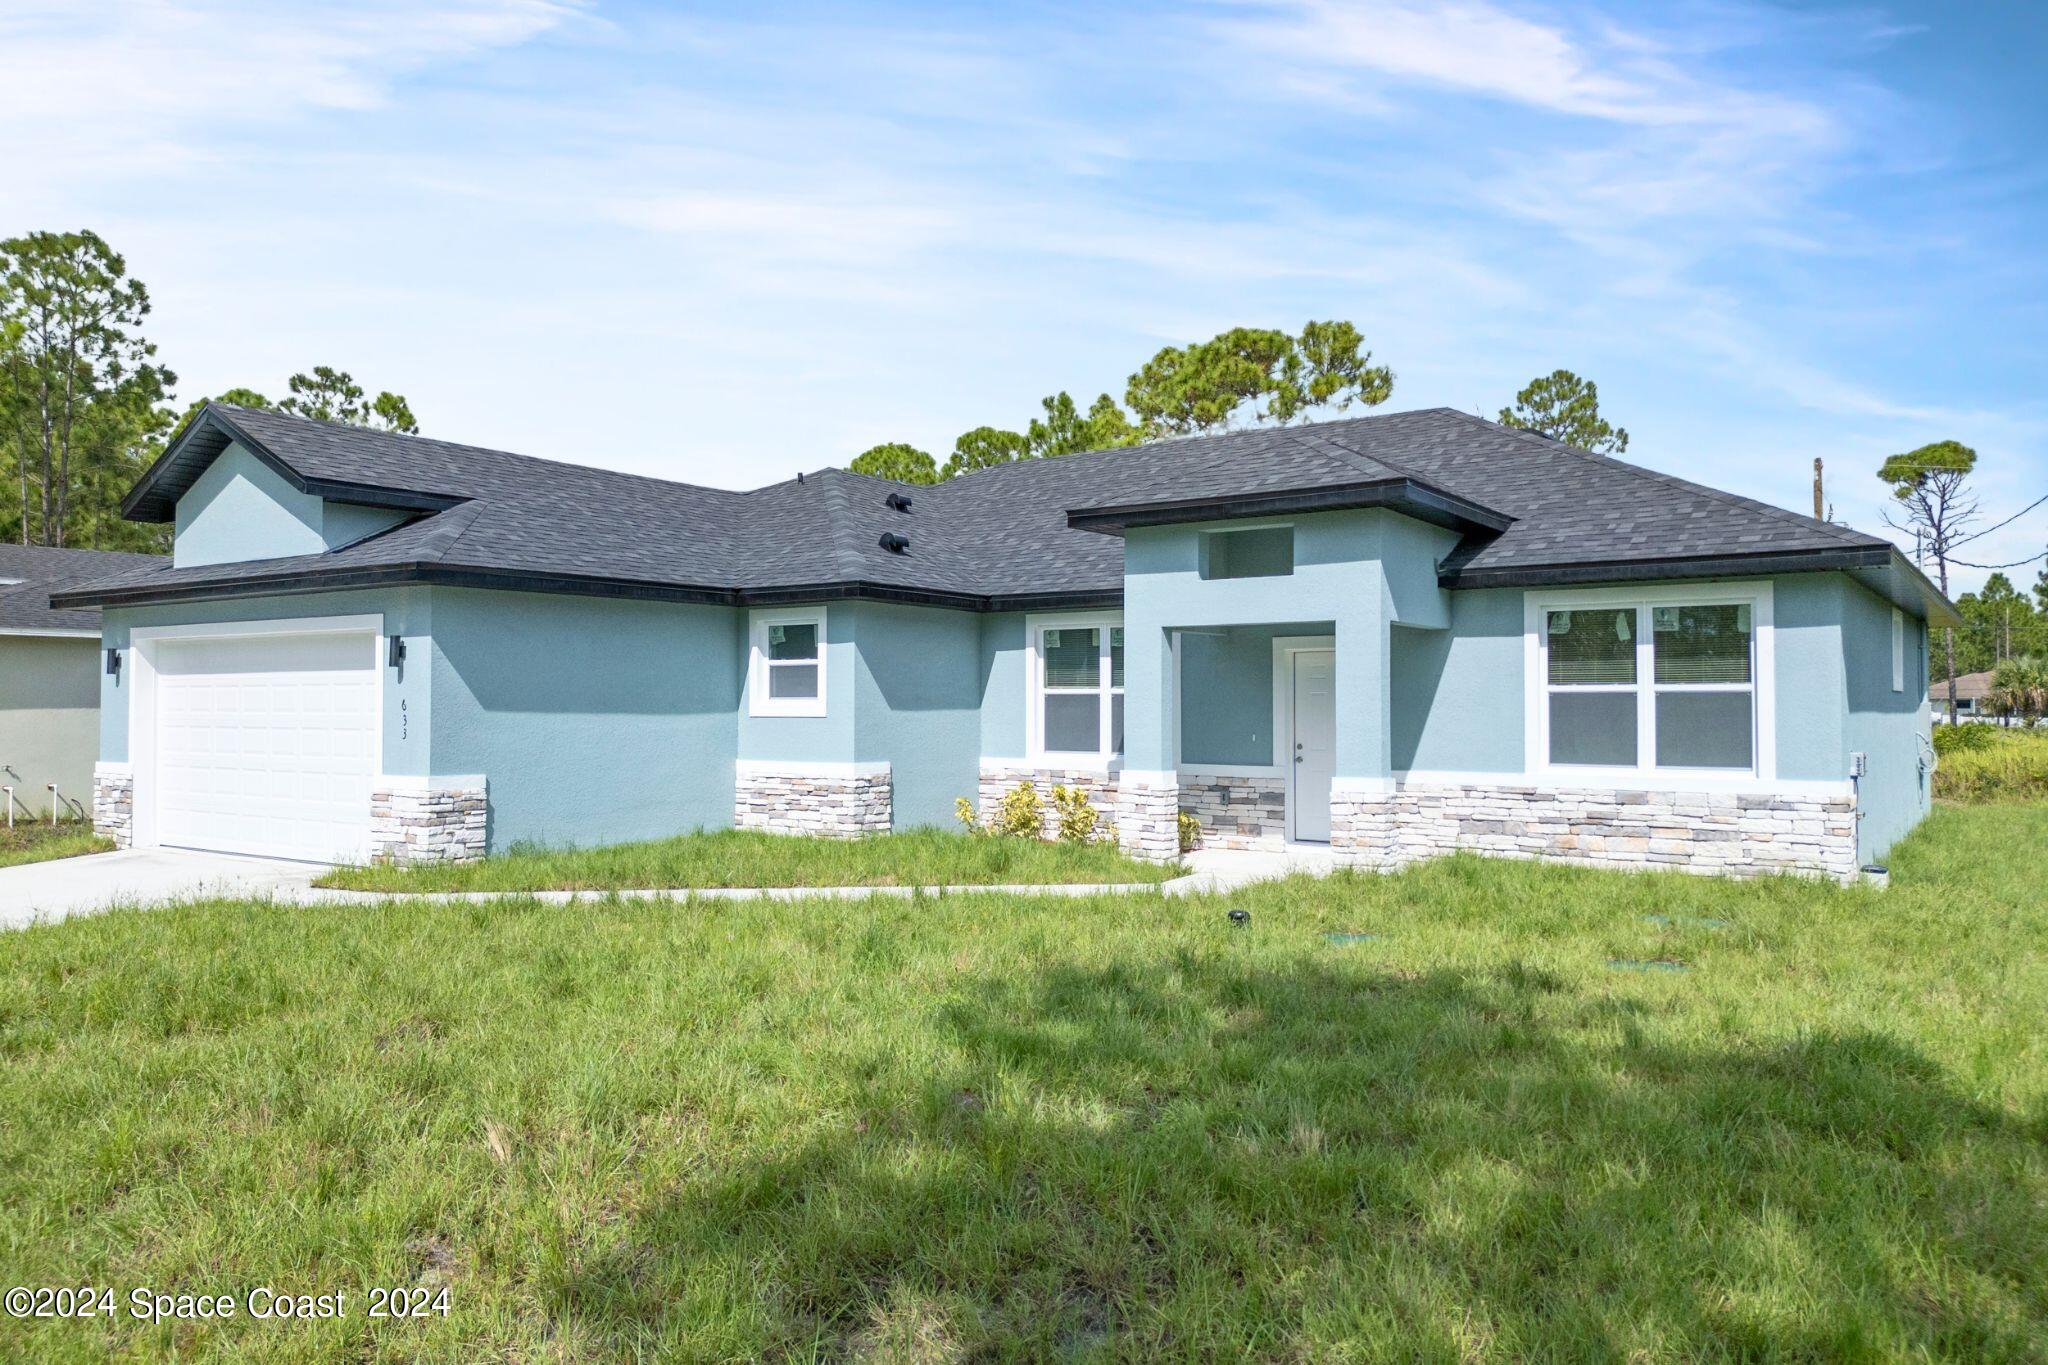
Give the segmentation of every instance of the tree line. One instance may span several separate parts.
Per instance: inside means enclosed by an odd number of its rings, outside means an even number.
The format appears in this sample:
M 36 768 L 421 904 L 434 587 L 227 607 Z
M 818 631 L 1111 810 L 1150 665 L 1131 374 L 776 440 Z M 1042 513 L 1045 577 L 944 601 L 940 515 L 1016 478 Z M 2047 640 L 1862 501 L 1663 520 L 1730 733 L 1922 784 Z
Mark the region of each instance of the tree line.
M 152 551 L 168 548 L 169 528 L 123 521 L 118 506 L 130 487 L 206 400 L 193 401 L 181 414 L 174 404 L 176 376 L 143 333 L 152 306 L 146 285 L 129 275 L 125 259 L 94 232 L 37 232 L 0 241 L 0 538 L 26 545 Z M 413 433 L 418 426 L 404 397 L 387 391 L 369 398 L 346 371 L 320 365 L 287 380 L 288 396 L 275 402 L 249 387 L 218 394 L 219 401 Z
M 1113 449 L 1160 438 L 1209 434 L 1242 425 L 1277 424 L 1382 404 L 1393 394 L 1394 372 L 1373 360 L 1355 323 L 1310 320 L 1297 335 L 1276 329 L 1237 327 L 1200 342 L 1163 348 L 1128 377 L 1123 402 L 1103 392 L 1084 410 L 1066 390 L 1041 399 L 1041 413 L 1019 429 L 982 425 L 959 435 L 946 462 L 905 441 L 880 442 L 854 457 L 848 467 L 859 474 L 924 485 L 1013 461 Z M 1531 381 L 1497 419 L 1595 452 L 1619 454 L 1627 448 L 1628 433 L 1600 417 L 1597 385 L 1563 369 Z

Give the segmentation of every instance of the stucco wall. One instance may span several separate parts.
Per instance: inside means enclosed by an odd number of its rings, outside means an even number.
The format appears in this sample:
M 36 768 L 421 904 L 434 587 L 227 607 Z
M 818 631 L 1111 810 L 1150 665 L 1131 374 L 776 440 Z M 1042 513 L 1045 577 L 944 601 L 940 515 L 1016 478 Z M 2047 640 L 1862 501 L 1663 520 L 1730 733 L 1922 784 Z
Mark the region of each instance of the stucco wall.
M 1931 801 L 1931 720 L 1927 698 L 1927 670 L 1923 623 L 1908 617 L 1905 622 L 1905 686 L 1900 692 L 1892 690 L 1891 605 L 1848 579 L 1843 579 L 1842 649 L 1845 699 L 1844 738 L 1847 753 L 1863 752 L 1867 769 L 1859 785 L 1858 857 L 1866 862 L 1879 860 L 1926 815 Z
M 744 653 L 738 612 L 721 607 L 461 589 L 434 589 L 432 770 L 438 775 L 482 773 L 489 778 L 491 852 L 501 852 L 517 842 L 587 846 L 731 825 Z
M 1181 636 L 1180 685 L 1180 762 L 1182 767 L 1229 766 L 1271 766 L 1275 764 L 1273 639 L 1289 631 L 1273 627 L 1218 628 L 1218 633 Z
M 962 796 L 974 801 L 978 788 L 983 689 L 979 650 L 981 626 L 974 613 L 878 603 L 858 603 L 834 608 L 850 614 L 858 647 L 854 694 L 857 761 L 888 761 L 892 780 L 892 829 L 901 830 L 923 825 L 954 826 L 954 801 Z
M 1399 770 L 1517 774 L 1524 768 L 1523 595 L 1521 589 L 1483 589 L 1449 593 L 1449 630 L 1425 630 L 1397 627 L 1393 630 L 1391 668 L 1394 769 Z
M 986 759 L 1024 760 L 1027 745 L 1026 618 L 1022 613 L 989 613 L 980 618 L 977 664 L 980 693 L 980 755 Z
M 173 564 L 184 567 L 311 554 L 350 543 L 403 520 L 404 513 L 349 504 L 325 503 L 318 497 L 301 492 L 239 444 L 231 444 L 206 469 L 176 505 Z
M 0 635 L 0 770 L 0 785 L 14 785 L 17 799 L 30 809 L 46 815 L 50 806 L 47 784 L 55 781 L 61 793 L 91 808 L 93 771 L 98 747 L 98 690 L 96 678 L 102 663 L 97 640 Z

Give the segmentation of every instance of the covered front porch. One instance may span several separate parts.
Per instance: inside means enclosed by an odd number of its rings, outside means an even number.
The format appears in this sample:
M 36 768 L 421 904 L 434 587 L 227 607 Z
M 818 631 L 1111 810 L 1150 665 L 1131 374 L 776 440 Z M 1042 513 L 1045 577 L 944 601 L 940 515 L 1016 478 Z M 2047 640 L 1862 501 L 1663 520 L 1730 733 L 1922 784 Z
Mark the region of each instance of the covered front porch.
M 1230 849 L 1328 848 L 1339 862 L 1370 862 L 1385 845 L 1385 807 L 1393 783 L 1392 664 L 1396 629 L 1446 629 L 1449 610 L 1433 568 L 1453 540 L 1447 532 L 1381 508 L 1307 514 L 1285 523 L 1249 526 L 1227 523 L 1127 528 L 1123 766 L 1119 794 L 1119 831 L 1125 847 L 1144 856 L 1173 856 L 1180 811 L 1201 822 L 1203 847 Z

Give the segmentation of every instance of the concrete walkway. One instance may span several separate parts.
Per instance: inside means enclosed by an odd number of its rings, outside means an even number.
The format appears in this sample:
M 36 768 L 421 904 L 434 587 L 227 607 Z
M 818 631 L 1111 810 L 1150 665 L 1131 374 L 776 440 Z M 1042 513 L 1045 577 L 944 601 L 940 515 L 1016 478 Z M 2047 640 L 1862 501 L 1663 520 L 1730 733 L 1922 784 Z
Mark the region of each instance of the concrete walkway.
M 525 898 L 556 905 L 622 899 L 789 900 L 972 894 L 1060 897 L 1158 893 L 1173 896 L 1219 892 L 1299 873 L 1323 875 L 1335 868 L 1334 856 L 1323 846 L 1291 846 L 1271 851 L 1211 850 L 1188 855 L 1185 874 L 1162 883 L 929 886 L 628 889 L 613 891 L 454 892 L 411 895 L 316 888 L 309 883 L 327 869 L 322 865 L 183 850 L 130 850 L 0 869 L 0 930 L 94 913 L 119 906 L 154 906 L 209 897 L 227 897 L 306 905 L 335 904 L 377 905 L 405 898 L 454 904 Z
M 184 850 L 152 849 L 121 851 L 0 868 L 0 929 L 12 929 L 38 922 L 51 922 L 122 906 L 150 906 L 214 896 L 242 898 L 289 897 L 306 890 L 312 878 L 327 870 L 322 865 Z

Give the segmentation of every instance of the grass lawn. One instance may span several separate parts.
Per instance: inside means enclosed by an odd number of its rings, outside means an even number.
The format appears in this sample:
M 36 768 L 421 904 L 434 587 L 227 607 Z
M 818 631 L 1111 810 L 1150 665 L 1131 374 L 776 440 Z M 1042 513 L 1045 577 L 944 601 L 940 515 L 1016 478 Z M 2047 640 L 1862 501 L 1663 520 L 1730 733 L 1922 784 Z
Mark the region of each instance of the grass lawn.
M 0 825 L 0 867 L 4 867 L 103 852 L 112 851 L 115 847 L 112 841 L 96 835 L 89 824 L 83 822 L 37 823 L 21 822 L 10 828 Z
M 957 885 L 1148 882 L 1178 875 L 1178 870 L 1125 857 L 1112 844 L 1058 844 L 930 829 L 844 841 L 728 830 L 581 850 L 515 848 L 505 855 L 467 864 L 405 868 L 383 865 L 341 868 L 318 879 L 318 886 L 386 892 L 491 891 L 891 885 Z
M 1297 880 L 1225 898 L 1045 900 L 972 894 L 915 901 L 429 905 L 275 909 L 229 904 L 108 915 L 0 937 L 0 1281 L 185 1291 L 346 1291 L 350 1316 L 330 1323 L 0 1323 L 0 1355 L 86 1361 L 110 1350 L 291 1359 L 805 1359 L 2042 1360 L 2048 1337 L 2048 905 L 2041 872 L 2048 806 L 1943 808 L 1893 857 L 1890 893 L 1785 880 L 1745 884 L 1452 858 L 1399 875 Z M 447 1286 L 451 1312 L 419 1323 L 369 1321 L 366 1286 Z

